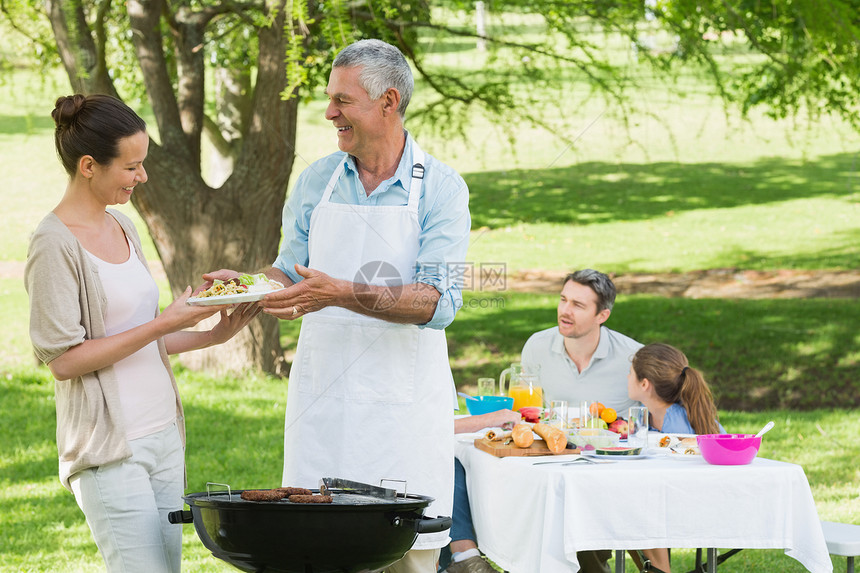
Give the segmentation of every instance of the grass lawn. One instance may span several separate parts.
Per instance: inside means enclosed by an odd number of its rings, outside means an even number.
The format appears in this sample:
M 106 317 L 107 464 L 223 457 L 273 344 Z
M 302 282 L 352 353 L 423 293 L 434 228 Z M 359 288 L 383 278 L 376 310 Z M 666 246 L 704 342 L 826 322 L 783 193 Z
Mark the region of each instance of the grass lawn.
M 0 539 L 0 572 L 96 572 L 104 569 L 73 496 L 64 490 L 57 480 L 52 380 L 45 370 L 27 370 L 0 377 L 0 390 L 6 402 L 16 404 L 0 417 L 0 430 L 6 438 L 0 446 L 0 512 L 4 535 Z M 189 439 L 187 453 L 189 492 L 205 491 L 207 481 L 231 484 L 239 488 L 270 487 L 279 484 L 282 461 L 282 434 L 286 387 L 284 381 L 265 377 L 219 379 L 180 370 L 180 381 L 185 401 Z M 860 475 L 851 460 L 859 459 L 860 445 L 855 438 L 860 429 L 860 411 L 832 409 L 803 412 L 776 410 L 749 413 L 720 411 L 722 423 L 732 432 L 755 432 L 769 419 L 777 423 L 762 444 L 761 456 L 803 465 L 810 483 L 821 519 L 856 521 L 860 511 Z M 729 560 L 718 570 L 729 572 L 769 571 L 804 572 L 799 563 L 777 550 L 747 550 Z M 197 537 L 193 526 L 185 525 L 183 570 L 189 572 L 235 571 L 230 567 L 210 556 Z M 677 572 L 691 570 L 695 553 L 676 549 L 672 554 Z M 845 558 L 833 558 L 835 572 L 845 568 Z
M 609 325 L 644 341 L 665 340 L 684 347 L 692 363 L 706 372 L 718 396 L 728 396 L 740 380 L 759 379 L 763 391 L 788 393 L 790 389 L 809 400 L 846 391 L 857 378 L 857 336 L 850 326 L 859 322 L 860 303 L 853 301 L 808 300 L 796 301 L 736 301 L 665 299 L 643 296 L 620 296 Z M 52 382 L 46 368 L 9 368 L 0 374 L 0 391 L 5 398 L 0 430 L 7 438 L 0 447 L 0 519 L 5 534 L 0 539 L 0 571 L 101 571 L 101 563 L 73 497 L 62 489 L 57 480 Z M 188 417 L 188 492 L 205 491 L 207 480 L 243 488 L 266 487 L 279 483 L 282 461 L 282 433 L 287 381 L 252 374 L 241 378 L 218 378 L 178 368 L 178 374 Z M 860 475 L 856 467 L 860 446 L 855 438 L 860 429 L 860 412 L 856 408 L 794 409 L 720 408 L 720 419 L 729 432 L 754 432 L 771 419 L 777 423 L 764 442 L 761 456 L 803 465 L 822 519 L 860 523 Z M 553 325 L 555 296 L 518 293 L 473 293 L 448 333 L 450 356 L 456 380 L 469 392 L 478 376 L 495 375 L 510 362 L 518 359 L 523 342 L 531 332 Z M 777 550 L 742 552 L 721 566 L 719 571 L 804 571 L 800 564 Z M 185 526 L 183 568 L 191 572 L 232 571 L 230 567 L 211 557 L 199 541 L 192 526 Z M 817 376 L 804 370 L 818 364 L 843 364 L 841 377 Z M 675 550 L 672 557 L 678 572 L 693 569 L 694 551 Z M 762 339 L 759 332 L 736 327 L 745 320 L 769 321 L 768 338 Z M 284 340 L 294 339 L 297 324 L 285 323 Z M 845 569 L 845 559 L 834 558 L 834 570 Z M 846 331 L 832 330 L 841 323 Z M 798 370 L 796 379 L 785 375 Z

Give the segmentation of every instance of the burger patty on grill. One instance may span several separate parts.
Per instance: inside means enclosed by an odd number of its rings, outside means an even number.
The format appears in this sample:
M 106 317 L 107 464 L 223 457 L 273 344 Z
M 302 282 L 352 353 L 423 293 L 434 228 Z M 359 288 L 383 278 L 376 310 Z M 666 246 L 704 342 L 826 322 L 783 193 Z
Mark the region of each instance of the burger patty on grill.
M 250 501 L 277 501 L 285 497 L 286 494 L 276 489 L 270 489 L 268 490 L 246 490 L 241 493 L 241 498 Z
M 289 501 L 295 503 L 332 503 L 333 499 L 331 495 L 315 495 L 299 494 L 289 495 Z

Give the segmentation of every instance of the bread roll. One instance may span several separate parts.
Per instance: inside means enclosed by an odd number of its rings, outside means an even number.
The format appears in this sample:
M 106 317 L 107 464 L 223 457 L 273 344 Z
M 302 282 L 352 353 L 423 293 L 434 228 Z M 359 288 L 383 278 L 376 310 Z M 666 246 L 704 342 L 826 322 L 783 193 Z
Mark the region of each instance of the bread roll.
M 538 434 L 546 443 L 551 453 L 556 454 L 560 453 L 566 449 L 567 445 L 567 439 L 565 434 L 561 429 L 542 423 L 536 423 L 533 428 L 534 433 Z
M 516 446 L 523 448 L 528 448 L 534 441 L 534 436 L 530 425 L 520 423 L 522 424 L 516 424 L 511 431 L 511 436 Z

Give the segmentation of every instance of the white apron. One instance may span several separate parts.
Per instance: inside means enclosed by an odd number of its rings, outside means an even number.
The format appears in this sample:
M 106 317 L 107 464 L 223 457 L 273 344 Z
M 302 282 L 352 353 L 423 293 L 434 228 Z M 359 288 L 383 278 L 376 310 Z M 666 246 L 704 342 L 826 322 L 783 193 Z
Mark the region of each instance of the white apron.
M 451 515 L 453 502 L 453 470 L 454 448 L 452 393 L 454 385 L 449 366 L 445 331 L 383 321 L 333 306 L 304 316 L 289 382 L 285 425 L 283 485 L 314 488 L 321 477 L 339 477 L 377 485 L 383 480 L 404 480 L 407 492 L 436 498 L 424 513 L 431 517 Z M 418 203 L 422 184 L 424 154 L 413 141 L 413 172 L 407 206 L 367 206 L 332 203 L 329 198 L 344 168 L 343 162 L 335 171 L 311 217 L 309 235 L 309 267 L 336 278 L 375 285 L 412 284 L 419 241 Z M 440 548 L 448 543 L 448 531 L 420 535 L 414 549 Z M 382 485 L 403 491 L 403 483 L 386 482 Z

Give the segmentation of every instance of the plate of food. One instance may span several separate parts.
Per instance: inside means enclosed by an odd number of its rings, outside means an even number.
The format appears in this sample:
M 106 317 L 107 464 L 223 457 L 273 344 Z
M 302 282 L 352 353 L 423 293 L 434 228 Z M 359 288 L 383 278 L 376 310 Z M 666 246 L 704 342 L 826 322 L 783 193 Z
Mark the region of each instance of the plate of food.
M 224 281 L 216 279 L 212 286 L 187 300 L 187 305 L 206 306 L 244 303 L 258 301 L 268 294 L 283 289 L 284 285 L 277 281 L 272 280 L 261 273 L 252 275 L 244 274 L 238 277 Z
M 696 445 L 679 445 L 668 447 L 668 452 L 667 457 L 674 459 L 683 459 L 688 460 L 699 459 L 703 459 L 699 447 Z
M 680 445 L 697 447 L 697 440 L 695 434 L 665 434 L 657 432 L 649 432 L 649 446 L 655 449 L 669 449 Z
M 683 434 L 667 434 L 660 435 L 655 447 L 667 456 L 673 459 L 702 459 L 695 435 Z

